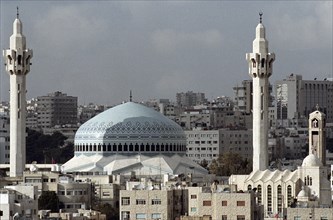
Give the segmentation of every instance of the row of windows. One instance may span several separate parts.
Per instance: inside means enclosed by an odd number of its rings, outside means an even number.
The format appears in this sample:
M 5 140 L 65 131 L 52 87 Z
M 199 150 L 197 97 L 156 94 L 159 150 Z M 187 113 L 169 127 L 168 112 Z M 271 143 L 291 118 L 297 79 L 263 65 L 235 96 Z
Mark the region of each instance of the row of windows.
M 111 147 L 111 144 L 106 145 L 106 144 L 101 145 L 101 144 L 96 145 L 88 144 L 84 145 L 84 144 L 75 146 L 75 151 L 83 152 L 87 151 L 89 152 L 93 151 L 112 152 L 128 152 L 126 151 L 133 152 L 171 152 L 169 151 L 176 152 L 182 152 L 186 151 L 186 147 L 185 145 L 175 144 L 166 145 L 162 144 L 161 145 L 157 144 L 148 144 L 148 142 L 145 146 L 142 142 L 140 146 L 137 142 L 134 146 L 131 142 L 128 146 L 126 143 L 124 145 L 120 144 L 113 144 Z
M 121 205 L 128 206 L 126 205 L 130 205 L 131 201 L 130 203 L 130 197 L 122 197 L 121 200 Z M 156 199 L 151 199 L 151 205 L 161 205 L 161 199 L 160 199 L 154 198 Z M 146 204 L 146 200 L 144 199 L 136 199 L 136 205 L 144 205 Z

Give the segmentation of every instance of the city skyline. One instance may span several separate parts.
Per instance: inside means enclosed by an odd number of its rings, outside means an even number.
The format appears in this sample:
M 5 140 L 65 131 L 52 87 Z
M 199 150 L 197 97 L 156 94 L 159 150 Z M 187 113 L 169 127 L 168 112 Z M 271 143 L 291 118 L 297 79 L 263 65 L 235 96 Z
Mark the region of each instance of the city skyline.
M 259 1 L 243 2 L 230 2 L 226 1 L 210 2 L 120 2 L 107 1 L 101 2 L 82 1 L 78 2 L 14 2 L 1 1 L 1 47 L 5 49 L 9 47 L 8 37 L 12 29 L 12 23 L 16 16 L 16 6 L 20 6 L 20 17 L 23 22 L 23 31 L 28 41 L 27 48 L 34 48 L 34 58 L 30 75 L 27 83 L 28 99 L 56 91 L 62 91 L 70 95 L 79 97 L 79 103 L 95 103 L 116 104 L 129 99 L 129 91 L 133 90 L 133 101 L 139 101 L 157 98 L 169 98 L 174 100 L 176 92 L 184 92 L 188 90 L 205 93 L 208 99 L 222 95 L 233 96 L 232 87 L 246 79 L 250 79 L 244 54 L 252 49 L 253 30 L 259 21 L 258 11 L 263 11 L 263 23 L 266 27 L 270 50 L 275 52 L 274 74 L 271 78 L 271 83 L 292 73 L 303 75 L 304 79 L 322 79 L 332 77 L 332 2 L 325 1 L 317 2 L 310 1 L 302 2 L 263 2 Z M 9 79 L 2 64 L 0 78 L 0 101 L 8 101 Z

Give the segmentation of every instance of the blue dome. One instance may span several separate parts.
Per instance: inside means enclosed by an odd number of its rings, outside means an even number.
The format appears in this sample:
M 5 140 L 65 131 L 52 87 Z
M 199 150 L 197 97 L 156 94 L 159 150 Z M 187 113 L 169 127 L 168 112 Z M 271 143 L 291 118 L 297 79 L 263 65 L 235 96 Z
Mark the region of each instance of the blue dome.
M 143 105 L 131 102 L 127 102 L 107 110 L 101 113 L 80 126 L 75 136 L 75 152 L 105 152 L 109 153 L 124 152 L 168 152 L 173 151 L 185 153 L 186 151 L 186 137 L 184 132 L 178 124 L 156 111 Z

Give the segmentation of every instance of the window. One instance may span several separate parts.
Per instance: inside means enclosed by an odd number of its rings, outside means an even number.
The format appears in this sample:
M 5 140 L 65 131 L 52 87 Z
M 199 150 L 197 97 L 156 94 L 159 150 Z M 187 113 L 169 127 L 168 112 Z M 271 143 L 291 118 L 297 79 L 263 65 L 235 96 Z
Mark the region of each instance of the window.
M 288 205 L 289 207 L 292 201 L 292 189 L 291 185 L 288 185 L 287 190 L 287 197 L 288 201 Z
M 225 200 L 223 201 L 222 202 L 222 206 L 227 206 L 227 201 Z
M 271 212 L 272 210 L 272 189 L 270 185 L 268 185 L 267 188 L 267 211 Z
M 227 220 L 227 215 L 222 215 L 222 220 Z
M 237 206 L 245 206 L 245 201 L 237 201 Z
M 151 218 L 154 219 L 161 219 L 161 213 L 152 213 Z
M 144 199 L 136 199 L 136 205 L 145 205 L 146 204 L 146 200 Z
M 245 220 L 245 215 L 237 215 L 237 220 Z
M 152 199 L 152 205 L 161 205 L 161 199 Z
M 122 197 L 121 202 L 122 205 L 130 205 L 130 197 Z
M 146 214 L 144 213 L 137 213 L 136 215 L 136 219 L 146 219 Z
M 196 207 L 191 207 L 191 212 L 196 212 L 197 211 Z
M 258 185 L 257 189 L 258 191 L 258 204 L 261 204 L 262 197 L 261 192 L 262 194 L 262 190 L 261 185 Z
M 130 212 L 128 211 L 122 211 L 121 214 L 121 219 L 124 220 L 129 220 L 130 218 Z
M 277 188 L 277 198 L 278 210 L 279 214 L 282 210 L 282 189 L 281 185 L 278 185 Z
M 294 220 L 301 220 L 301 217 L 300 216 L 296 216 L 295 215 Z
M 195 195 L 191 195 L 191 199 L 196 199 L 197 197 L 197 195 L 193 194 Z
M 204 200 L 203 202 L 203 206 L 211 206 L 211 201 L 209 200 Z

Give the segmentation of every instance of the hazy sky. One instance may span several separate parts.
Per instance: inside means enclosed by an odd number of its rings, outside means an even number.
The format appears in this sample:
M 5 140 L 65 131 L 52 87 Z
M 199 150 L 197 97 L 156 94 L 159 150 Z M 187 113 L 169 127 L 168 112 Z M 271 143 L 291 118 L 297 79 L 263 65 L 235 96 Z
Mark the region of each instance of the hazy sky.
M 32 67 L 27 79 L 27 97 L 32 98 L 59 90 L 73 96 L 79 96 L 79 103 L 115 104 L 128 99 L 129 90 L 133 90 L 133 100 L 139 101 L 157 98 L 168 98 L 175 100 L 175 93 L 189 90 L 206 93 L 208 99 L 222 95 L 233 96 L 232 87 L 249 78 L 245 53 L 252 51 L 252 44 L 259 19 L 258 12 L 263 11 L 263 19 L 270 50 L 276 54 L 271 82 L 282 79 L 291 73 L 300 74 L 306 79 L 332 77 L 333 61 L 332 50 L 332 15 L 333 5 L 332 1 L 181 1 L 0 1 L 1 9 L 0 23 L 1 39 L 1 49 L 9 48 L 9 38 L 12 33 L 12 24 L 16 16 L 16 6 L 20 7 L 20 18 L 23 23 L 23 32 L 27 39 L 27 46 L 33 50 Z M 9 100 L 9 76 L 1 64 L 0 85 L 0 100 Z

